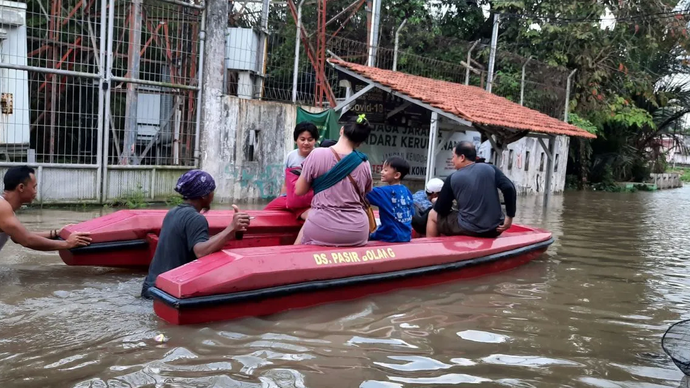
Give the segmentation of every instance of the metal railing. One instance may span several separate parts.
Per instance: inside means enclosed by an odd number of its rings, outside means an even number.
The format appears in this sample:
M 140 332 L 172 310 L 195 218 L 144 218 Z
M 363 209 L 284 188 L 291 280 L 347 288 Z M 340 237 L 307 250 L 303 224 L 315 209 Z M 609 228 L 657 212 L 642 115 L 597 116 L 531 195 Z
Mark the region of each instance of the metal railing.
M 508 99 L 562 120 L 566 97 L 567 70 L 555 67 L 503 50 L 498 50 L 492 92 Z M 315 101 L 316 72 L 302 51 L 295 63 L 295 44 L 296 34 L 294 24 L 287 23 L 273 27 L 268 39 L 264 90 L 253 93 L 253 98 L 313 105 Z M 489 46 L 478 42 L 455 41 L 451 43 L 465 54 L 456 62 L 449 62 L 416 54 L 408 48 L 377 47 L 375 67 L 392 70 L 395 62 L 397 71 L 415 75 L 485 88 L 487 76 L 487 65 L 489 58 Z M 369 49 L 367 42 L 337 37 L 328 37 L 328 49 L 330 53 L 346 61 L 361 64 L 367 64 Z M 326 77 L 336 97 L 341 98 L 344 91 L 338 86 L 338 74 L 327 65 Z M 236 94 L 236 90 L 229 90 L 230 94 Z
M 74 0 L 53 3 L 38 0 L 26 2 L 5 2 L 1 3 L 4 33 L 2 37 L 2 60 L 0 64 L 0 87 L 2 111 L 0 126 L 0 162 L 11 163 L 48 163 L 93 165 L 98 163 L 99 97 L 99 79 L 101 72 L 99 51 L 105 41 L 100 38 L 103 20 L 98 15 L 103 5 L 98 1 L 85 2 Z
M 108 147 L 105 151 L 105 159 L 109 165 L 183 165 L 190 166 L 195 164 L 195 148 L 198 144 L 198 95 L 202 52 L 199 37 L 202 26 L 202 10 L 185 4 L 150 0 L 134 0 L 118 4 L 109 15 L 109 32 L 108 51 L 110 62 L 105 81 L 110 84 L 105 120 L 109 125 L 105 135 Z
M 0 63 L 0 163 L 35 163 L 85 165 L 117 164 L 123 165 L 195 165 L 194 150 L 198 143 L 198 104 L 199 74 L 202 64 L 202 52 L 199 40 L 202 21 L 203 5 L 169 0 L 138 0 L 126 1 L 104 0 L 29 0 L 25 2 L 4 1 L 0 4 L 4 33 L 0 35 L 2 55 Z

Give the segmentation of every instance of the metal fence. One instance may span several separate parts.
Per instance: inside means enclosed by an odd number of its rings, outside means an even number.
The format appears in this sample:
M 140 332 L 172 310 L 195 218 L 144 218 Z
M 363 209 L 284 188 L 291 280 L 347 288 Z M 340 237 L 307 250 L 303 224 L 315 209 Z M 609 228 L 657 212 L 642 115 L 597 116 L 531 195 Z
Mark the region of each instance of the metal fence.
M 160 191 L 153 186 L 157 179 L 150 173 L 163 167 L 185 169 L 196 165 L 195 151 L 198 144 L 199 71 L 202 65 L 200 32 L 203 28 L 203 5 L 166 0 L 29 0 L 18 2 L 2 0 L 0 4 L 0 53 L 0 168 L 25 163 L 41 168 L 39 187 L 47 197 L 57 195 L 68 201 L 98 201 L 122 195 L 127 191 L 144 189 L 154 198 Z M 117 170 L 126 168 L 143 171 L 124 179 L 117 178 Z M 76 186 L 71 189 L 60 188 L 65 185 Z
M 108 53 L 113 57 L 110 72 L 110 103 L 106 111 L 109 115 L 106 119 L 110 126 L 106 152 L 108 164 L 127 165 L 174 165 L 193 166 L 196 141 L 198 96 L 199 84 L 197 77 L 200 63 L 199 31 L 201 27 L 201 10 L 182 5 L 158 1 L 133 0 L 133 2 L 118 4 L 110 16 L 110 36 Z
M 566 69 L 557 68 L 504 50 L 497 50 L 495 72 L 491 92 L 562 120 L 565 106 L 566 85 L 568 74 Z M 298 66 L 295 72 L 295 40 L 297 35 L 293 25 L 274 26 L 268 38 L 264 89 L 254 93 L 251 97 L 280 101 L 288 101 L 308 105 L 315 104 L 316 72 L 300 44 Z M 376 67 L 404 72 L 415 75 L 485 88 L 486 84 L 490 49 L 488 45 L 477 42 L 460 42 L 452 43 L 466 53 L 466 58 L 456 63 L 444 61 L 416 54 L 407 48 L 376 47 Z M 353 63 L 367 64 L 369 48 L 366 42 L 331 36 L 328 40 L 327 47 L 331 55 Z M 332 68 L 327 66 L 326 77 L 336 98 L 342 98 L 344 92 L 338 85 L 338 76 Z M 241 49 L 250 45 L 237 45 L 236 49 Z M 229 94 L 236 94 L 237 90 L 228 89 Z
M 99 105 L 99 82 L 98 50 L 103 42 L 100 37 L 102 19 L 98 16 L 100 3 L 69 0 L 52 3 L 42 3 L 38 0 L 22 3 L 5 1 L 1 3 L 4 32 L 2 39 L 2 60 L 0 64 L 0 85 L 2 96 L 2 121 L 0 125 L 0 161 L 6 162 L 80 164 L 92 165 L 98 163 L 97 152 Z
M 492 92 L 496 94 L 558 119 L 563 120 L 566 100 L 567 81 L 569 74 L 567 69 L 553 66 L 503 50 L 497 50 L 496 59 L 496 71 Z

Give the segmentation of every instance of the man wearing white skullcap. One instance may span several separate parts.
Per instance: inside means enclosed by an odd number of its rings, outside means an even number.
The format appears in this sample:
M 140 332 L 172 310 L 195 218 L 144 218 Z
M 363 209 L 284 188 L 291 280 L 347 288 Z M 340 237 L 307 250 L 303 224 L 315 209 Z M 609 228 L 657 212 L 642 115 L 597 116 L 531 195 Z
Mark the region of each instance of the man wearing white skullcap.
M 413 227 L 418 233 L 422 235 L 426 233 L 426 226 L 428 214 L 436 200 L 444 184 L 444 181 L 438 178 L 433 178 L 427 182 L 425 189 L 417 191 L 413 196 L 413 200 L 415 208 L 415 213 L 413 217 L 412 224 Z

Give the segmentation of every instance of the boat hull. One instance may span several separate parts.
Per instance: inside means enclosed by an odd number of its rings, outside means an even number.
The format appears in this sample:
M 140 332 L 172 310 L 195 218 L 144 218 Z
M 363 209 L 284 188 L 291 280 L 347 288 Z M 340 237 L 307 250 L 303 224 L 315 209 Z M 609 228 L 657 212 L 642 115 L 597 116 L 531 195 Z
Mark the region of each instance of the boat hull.
M 412 241 L 405 243 L 370 242 L 364 247 L 329 247 L 292 245 L 303 223 L 288 211 L 248 211 L 254 218 L 243 239 L 231 241 L 221 250 L 159 275 L 150 293 L 154 300 L 154 310 L 159 317 L 170 323 L 180 325 L 229 320 L 250 316 L 260 316 L 327 303 L 354 299 L 407 287 L 420 287 L 503 271 L 527 263 L 543 253 L 553 241 L 551 232 L 516 224 L 494 239 L 459 236 L 424 238 L 414 235 Z M 69 265 L 147 268 L 153 257 L 166 210 L 136 210 L 118 212 L 66 228 L 60 236 L 65 239 L 74 231 L 90 231 L 93 239 L 92 246 L 60 252 L 62 260 Z M 221 232 L 231 221 L 234 211 L 212 211 L 205 214 L 211 235 Z
M 156 248 L 161 227 L 168 210 L 121 210 L 105 216 L 67 227 L 62 232 L 60 236 L 64 240 L 74 231 L 91 232 L 92 244 L 87 247 L 59 251 L 60 256 L 64 263 L 71 266 L 94 266 L 145 269 L 149 266 Z M 243 239 L 230 241 L 224 248 L 229 249 L 293 244 L 303 223 L 290 213 L 281 211 L 262 211 L 247 211 L 254 218 Z M 231 222 L 234 210 L 214 210 L 204 214 L 209 224 L 209 233 L 213 235 L 220 232 Z
M 514 225 L 510 229 L 494 239 L 463 236 L 418 238 L 406 243 L 371 242 L 362 247 L 282 246 L 224 250 L 199 259 L 159 275 L 150 293 L 154 300 L 154 310 L 165 321 L 175 324 L 199 323 L 269 314 L 331 302 L 352 299 L 406 287 L 417 287 L 487 274 L 512 268 L 534 259 L 544 252 L 553 241 L 551 233 L 540 229 Z
M 527 263 L 543 254 L 554 240 L 550 237 L 544 241 L 508 251 L 475 258 L 441 264 L 381 273 L 326 280 L 306 282 L 243 292 L 186 298 L 177 298 L 155 287 L 150 291 L 154 301 L 154 311 L 162 320 L 175 325 L 198 324 L 219 321 L 224 321 L 253 316 L 263 316 L 295 309 L 305 308 L 330 303 L 351 300 L 404 288 L 422 287 L 455 281 L 460 279 L 477 277 L 511 269 Z

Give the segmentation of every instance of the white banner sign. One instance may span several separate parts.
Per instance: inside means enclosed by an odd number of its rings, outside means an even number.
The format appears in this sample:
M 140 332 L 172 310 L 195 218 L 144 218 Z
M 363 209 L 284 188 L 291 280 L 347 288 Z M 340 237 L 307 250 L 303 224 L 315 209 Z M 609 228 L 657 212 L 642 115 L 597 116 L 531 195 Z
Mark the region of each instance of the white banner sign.
M 374 174 L 380 173 L 384 161 L 388 158 L 395 156 L 403 157 L 410 164 L 411 169 L 407 179 L 424 179 L 426 175 L 426 168 L 429 140 L 429 128 L 417 128 L 401 127 L 378 124 L 372 124 L 374 128 L 367 142 L 360 147 L 360 151 L 368 155 Z M 481 138 L 479 132 L 472 131 L 462 132 L 454 132 L 443 130 L 439 132 L 439 147 L 437 147 L 436 166 L 434 176 L 446 177 L 456 170 L 452 164 L 452 153 L 455 146 L 458 142 L 465 140 L 473 142 L 478 150 Z M 448 136 L 452 137 L 446 142 L 445 140 Z

